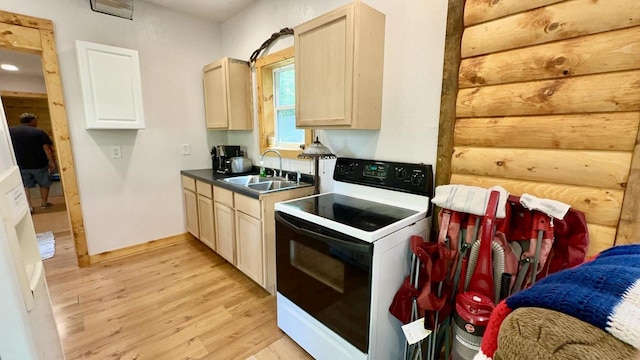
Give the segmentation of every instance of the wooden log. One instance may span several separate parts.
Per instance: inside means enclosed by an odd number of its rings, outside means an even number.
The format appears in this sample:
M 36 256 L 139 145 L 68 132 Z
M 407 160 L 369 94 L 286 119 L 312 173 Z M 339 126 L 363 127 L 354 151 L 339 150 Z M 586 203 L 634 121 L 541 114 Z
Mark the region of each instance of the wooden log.
M 622 207 L 621 217 L 616 238 L 616 245 L 625 244 L 636 243 L 640 242 L 640 132 L 637 132 L 636 145 L 633 151 L 633 156 L 631 162 L 628 183 Z
M 454 147 L 454 152 L 452 160 L 452 173 L 526 180 L 569 185 L 588 186 L 619 190 L 626 188 L 631 160 L 631 152 L 558 150 L 494 148 Z
M 614 227 L 605 226 L 591 223 L 588 223 L 587 226 L 589 233 L 589 248 L 586 256 L 592 256 L 597 254 L 602 251 L 614 246 L 615 237 L 616 233 L 616 228 Z
M 565 185 L 490 177 L 467 175 L 453 173 L 451 177 L 451 184 L 460 184 L 487 188 L 498 185 L 506 189 L 510 194 L 518 196 L 526 193 L 541 198 L 556 200 L 568 204 L 573 208 L 584 213 L 588 222 L 603 225 L 615 227 L 618 223 L 624 191 L 581 186 Z
M 640 25 L 630 28 L 555 42 L 464 59 L 460 64 L 459 84 L 460 88 L 516 82 L 539 80 L 572 76 L 638 69 L 640 64 Z
M 621 112 L 617 113 L 585 114 L 515 117 L 465 118 L 458 119 L 455 130 L 454 141 L 455 146 L 495 147 L 594 150 L 632 151 L 635 145 L 640 119 L 640 112 Z
M 40 36 L 40 32 L 36 29 L 23 27 L 16 25 L 0 23 L 0 48 L 20 52 L 36 54 L 40 54 L 42 49 Z
M 464 12 L 464 25 L 467 27 L 472 25 L 506 16 L 559 2 L 565 0 L 530 0 L 526 1 L 518 0 L 467 0 Z
M 640 92 L 638 88 L 640 81 L 640 70 L 629 71 L 576 77 L 570 78 L 498 85 L 463 89 L 459 90 L 457 102 L 457 117 L 478 117 L 524 115 L 543 115 L 554 114 L 634 111 L 640 110 Z
M 435 180 L 435 185 L 448 184 L 451 171 L 451 158 L 453 150 L 454 132 L 456 117 L 456 100 L 458 92 L 458 71 L 460 63 L 460 44 L 463 26 L 463 10 L 465 7 L 465 0 L 449 0 L 448 7 L 447 25 L 445 41 L 444 63 L 441 94 L 441 99 L 439 119 L 439 126 Z
M 461 51 L 463 58 L 485 54 L 570 38 L 640 25 L 640 3 L 636 0 L 599 1 L 589 0 L 570 0 L 536 9 L 466 28 L 463 34 Z
M 22 27 L 27 27 L 37 29 L 49 30 L 53 31 L 53 25 L 52 21 L 40 18 L 24 15 L 18 14 L 2 11 L 0 11 L 0 23 L 4 23 L 9 24 L 18 25 Z

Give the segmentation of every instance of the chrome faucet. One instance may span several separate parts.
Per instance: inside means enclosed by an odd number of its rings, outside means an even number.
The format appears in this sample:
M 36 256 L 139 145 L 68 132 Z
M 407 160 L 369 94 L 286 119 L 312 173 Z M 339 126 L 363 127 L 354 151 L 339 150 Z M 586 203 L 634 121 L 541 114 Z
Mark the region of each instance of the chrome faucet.
M 266 153 L 272 152 L 278 155 L 279 159 L 279 172 L 278 176 L 281 177 L 282 177 L 282 157 L 279 151 L 278 151 L 274 149 L 269 149 L 262 153 L 261 162 L 262 162 Z

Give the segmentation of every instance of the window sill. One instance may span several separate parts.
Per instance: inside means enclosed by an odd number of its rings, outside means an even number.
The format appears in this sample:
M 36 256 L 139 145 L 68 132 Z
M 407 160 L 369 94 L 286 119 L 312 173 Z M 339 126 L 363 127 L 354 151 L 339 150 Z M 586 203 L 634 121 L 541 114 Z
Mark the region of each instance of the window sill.
M 302 153 L 302 149 L 283 148 L 275 147 L 261 146 L 260 151 L 261 154 L 268 150 L 276 150 L 281 153 L 282 158 L 293 159 L 298 159 L 298 155 Z M 273 153 L 267 153 L 266 156 L 273 156 L 277 157 L 277 155 Z

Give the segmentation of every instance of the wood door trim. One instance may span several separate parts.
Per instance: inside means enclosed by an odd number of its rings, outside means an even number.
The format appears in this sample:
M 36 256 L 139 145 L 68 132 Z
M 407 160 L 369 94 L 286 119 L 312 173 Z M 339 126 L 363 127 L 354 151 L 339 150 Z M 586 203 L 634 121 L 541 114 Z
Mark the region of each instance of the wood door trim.
M 88 254 L 84 224 L 80 203 L 73 156 L 71 146 L 61 81 L 58 64 L 52 21 L 14 13 L 0 11 L 0 24 L 4 23 L 22 27 L 39 29 L 41 48 L 39 54 L 41 56 L 52 128 L 54 136 L 53 140 L 60 166 L 60 173 L 63 186 L 65 199 L 75 245 L 76 253 L 79 266 L 83 267 L 91 264 L 91 260 Z M 34 52 L 32 48 L 21 48 L 21 42 L 12 44 L 6 41 L 5 34 L 0 34 L 0 48 L 17 51 Z M 14 37 L 20 35 L 14 33 Z

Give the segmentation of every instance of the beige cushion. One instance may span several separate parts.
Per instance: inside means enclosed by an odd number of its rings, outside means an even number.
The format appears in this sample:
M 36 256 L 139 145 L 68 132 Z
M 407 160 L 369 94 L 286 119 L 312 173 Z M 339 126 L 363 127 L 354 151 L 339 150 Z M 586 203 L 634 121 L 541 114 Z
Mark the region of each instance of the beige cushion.
M 599 328 L 563 313 L 541 308 L 519 308 L 506 317 L 500 328 L 498 339 L 498 348 L 494 356 L 494 360 L 524 360 L 529 359 L 544 360 L 548 359 L 561 360 L 595 360 L 634 359 L 635 348 L 621 341 Z

